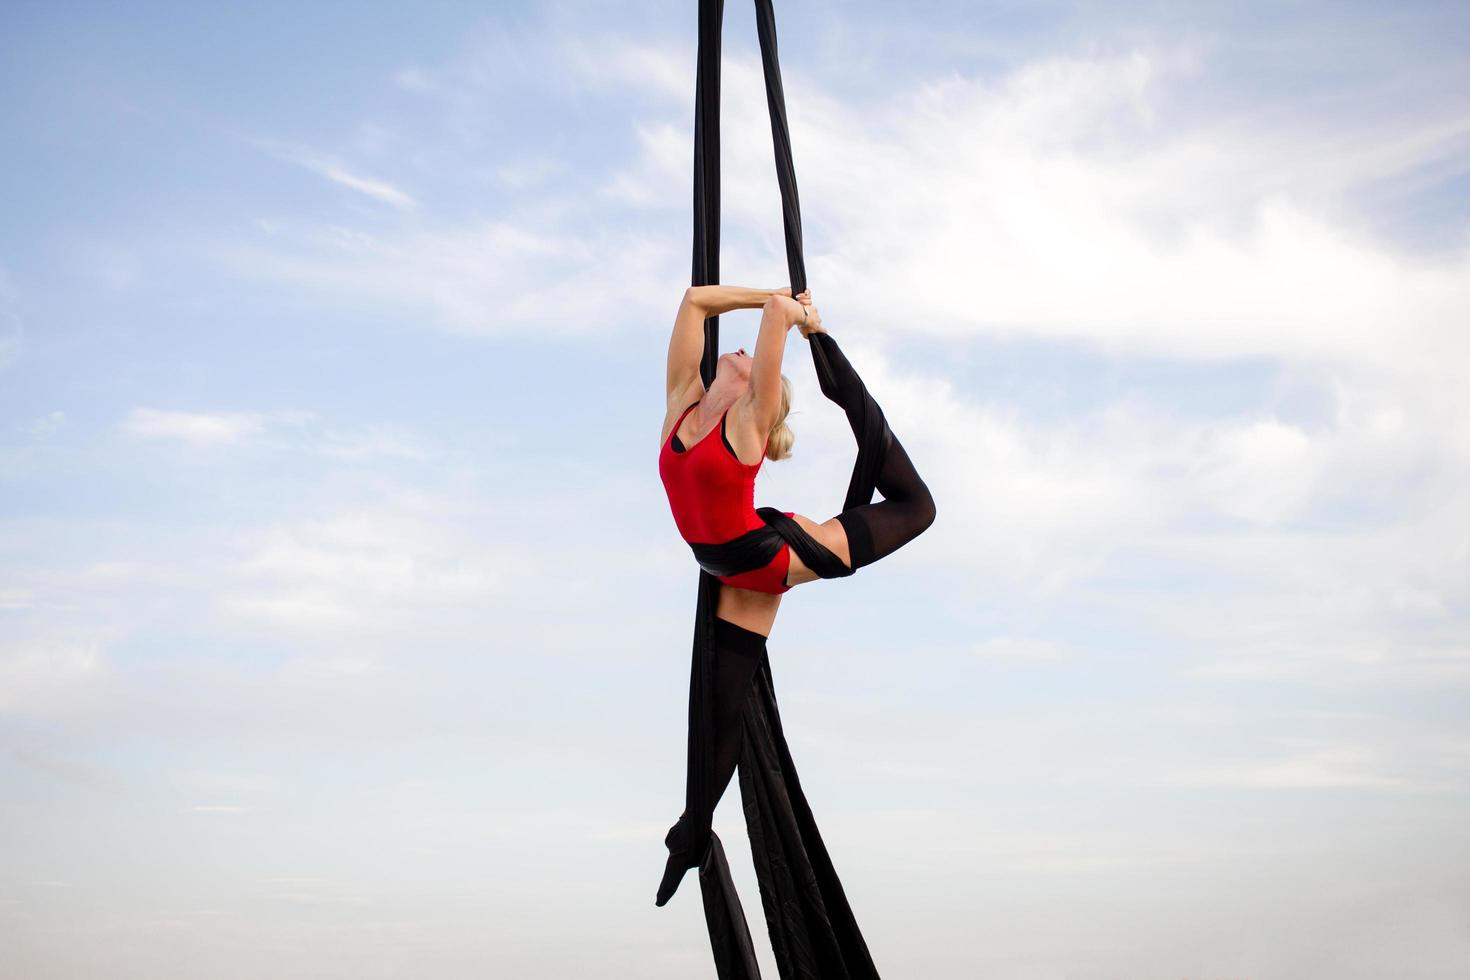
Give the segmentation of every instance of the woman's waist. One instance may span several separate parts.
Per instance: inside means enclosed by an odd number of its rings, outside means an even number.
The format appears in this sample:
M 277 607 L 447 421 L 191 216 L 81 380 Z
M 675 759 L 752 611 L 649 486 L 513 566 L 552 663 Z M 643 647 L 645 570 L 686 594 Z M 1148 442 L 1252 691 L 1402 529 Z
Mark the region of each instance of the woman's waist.
M 753 484 L 714 484 L 671 479 L 666 474 L 663 482 L 671 512 L 681 534 L 688 543 L 725 541 L 764 524 L 755 510 Z
M 739 510 L 716 511 L 704 509 L 683 509 L 676 507 L 671 508 L 678 530 L 686 543 L 722 543 L 736 538 L 752 530 L 766 526 L 752 504 Z

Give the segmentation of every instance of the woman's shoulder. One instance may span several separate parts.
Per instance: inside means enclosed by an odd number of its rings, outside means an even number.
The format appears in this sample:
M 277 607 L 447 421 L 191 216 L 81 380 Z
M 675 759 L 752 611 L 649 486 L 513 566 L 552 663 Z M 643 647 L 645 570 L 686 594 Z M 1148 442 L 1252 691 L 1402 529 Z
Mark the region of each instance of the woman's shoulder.
M 665 417 L 663 421 L 661 443 L 667 441 L 681 413 L 693 403 L 702 400 L 706 391 L 701 376 L 696 372 L 688 382 L 672 390 L 667 397 Z
M 747 391 L 734 401 L 725 414 L 726 444 L 739 462 L 748 466 L 753 466 L 757 463 L 746 463 L 741 457 L 741 449 L 748 455 L 755 452 L 761 453 L 756 462 L 763 462 L 766 438 L 761 432 L 752 395 Z
M 747 391 L 739 396 L 731 405 L 727 411 L 728 416 L 727 425 L 738 426 L 754 432 L 759 429 L 759 415 L 752 391 Z

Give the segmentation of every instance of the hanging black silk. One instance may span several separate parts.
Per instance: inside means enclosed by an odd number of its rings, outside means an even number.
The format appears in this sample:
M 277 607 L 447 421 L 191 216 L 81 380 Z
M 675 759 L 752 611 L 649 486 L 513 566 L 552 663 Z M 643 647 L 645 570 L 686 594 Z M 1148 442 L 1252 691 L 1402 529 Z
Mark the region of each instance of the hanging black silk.
M 741 715 L 744 734 L 738 766 L 742 804 L 770 940 L 782 980 L 855 980 L 878 976 L 802 789 L 783 733 L 768 658 L 762 656 Z M 757 509 L 766 525 L 730 542 L 692 546 L 700 566 L 690 681 L 686 816 L 691 840 L 709 840 L 698 872 L 714 961 L 721 980 L 757 980 L 760 975 L 751 937 L 721 842 L 710 827 L 714 806 L 713 639 L 721 576 L 764 566 L 785 540 L 820 577 L 833 578 L 853 574 L 839 558 L 776 508 Z M 720 59 L 723 0 L 700 0 L 695 127 L 693 286 L 719 283 L 720 193 Z M 792 292 L 795 296 L 806 289 L 799 207 L 777 50 L 772 0 L 755 0 Z M 862 432 L 844 509 L 871 502 L 886 446 L 887 425 L 875 407 Z M 718 354 L 718 316 L 707 318 L 701 372 L 706 388 L 713 382 Z M 831 375 L 820 342 L 810 344 L 819 380 L 826 391 Z

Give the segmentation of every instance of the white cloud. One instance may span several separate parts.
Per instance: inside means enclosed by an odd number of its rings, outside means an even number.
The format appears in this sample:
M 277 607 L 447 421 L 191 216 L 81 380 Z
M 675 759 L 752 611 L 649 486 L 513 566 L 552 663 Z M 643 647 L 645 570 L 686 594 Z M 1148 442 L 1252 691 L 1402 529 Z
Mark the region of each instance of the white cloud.
M 413 198 L 384 181 L 350 173 L 339 165 L 328 162 L 305 164 L 337 183 L 370 197 L 401 208 L 413 208 L 416 203 Z
M 692 46 L 654 42 L 638 36 L 619 32 L 596 35 L 573 33 L 552 35 L 552 54 L 581 86 L 590 91 L 629 90 L 656 97 L 676 107 L 692 105 L 695 62 Z
M 1451 107 L 1386 122 L 1344 115 L 1307 124 L 1285 112 L 1249 118 L 1182 117 L 1175 84 L 1213 68 L 1202 49 L 1182 44 L 1138 49 L 1116 56 L 1055 57 L 1024 65 L 995 79 L 953 74 L 870 104 L 844 104 L 796 66 L 801 98 L 789 98 L 812 281 L 847 332 L 881 328 L 886 338 L 918 333 L 951 338 L 1025 336 L 1080 341 L 1107 350 L 1198 360 L 1262 357 L 1435 375 L 1470 351 L 1459 324 L 1470 305 L 1470 248 L 1434 258 L 1409 258 L 1360 230 L 1344 204 L 1363 183 L 1443 162 L 1470 140 L 1470 120 Z M 575 206 L 546 194 L 534 214 L 469 226 L 449 220 L 384 232 L 310 231 L 285 248 L 226 248 L 221 257 L 240 272 L 431 311 L 449 328 L 496 335 L 529 323 L 560 337 L 607 329 L 610 310 L 622 322 L 661 322 L 660 309 L 645 299 L 678 286 L 687 245 L 599 227 L 579 191 Z M 676 116 L 654 107 L 631 119 L 641 146 L 637 160 L 609 172 L 597 195 L 610 206 L 686 210 L 691 147 L 689 53 L 613 36 L 534 41 L 491 28 L 440 74 L 481 113 L 523 57 L 561 66 L 578 86 L 641 86 L 678 107 Z M 727 52 L 723 68 L 726 270 L 757 268 L 780 254 L 779 207 L 770 163 L 770 135 L 758 59 Z M 540 165 L 502 163 L 502 179 L 520 181 Z M 770 254 L 744 254 L 753 233 Z
M 1033 633 L 1024 641 L 1008 639 L 1005 631 L 1047 623 L 1074 624 L 1095 607 L 1145 641 L 1160 669 L 1225 684 L 1292 683 L 1343 691 L 1425 690 L 1470 682 L 1464 603 L 1470 517 L 1463 505 L 1470 479 L 1466 403 L 1458 389 L 1436 382 L 1415 384 L 1367 369 L 1299 369 L 1291 385 L 1315 393 L 1323 409 L 1311 423 L 1284 420 L 1267 406 L 1235 416 L 1189 416 L 1131 398 L 1053 420 L 1036 418 L 920 370 L 899 372 L 884 352 L 861 339 L 844 339 L 844 349 L 859 368 L 940 504 L 937 525 L 891 561 L 952 594 L 963 594 L 996 632 L 977 640 L 977 652 L 1021 663 L 1067 651 L 1051 633 Z M 853 450 L 845 418 L 805 378 L 797 377 L 798 456 L 757 495 L 824 520 L 839 504 Z M 1076 662 L 1088 660 L 1088 641 L 1080 641 Z
M 283 410 L 270 412 L 183 412 L 138 407 L 131 410 L 118 426 L 122 432 L 134 437 L 176 441 L 197 446 L 245 445 L 351 461 L 391 458 L 425 461 L 439 451 L 428 446 L 419 435 L 398 425 L 368 422 L 354 427 L 334 426 L 310 411 Z
M 131 410 L 121 424 L 122 431 L 137 437 L 175 440 L 194 445 L 234 444 L 261 433 L 266 425 L 263 415 L 248 413 L 195 413 L 138 407 Z
M 481 224 L 373 233 L 317 228 L 270 249 L 250 244 L 220 245 L 218 260 L 235 273 L 284 281 L 346 298 L 351 303 L 392 304 L 401 314 L 413 316 L 426 328 L 492 336 L 516 335 L 529 329 L 547 337 L 607 337 L 610 329 L 636 315 L 665 322 L 669 296 L 678 296 L 674 245 L 634 232 L 534 230 L 501 220 Z
M 436 514 L 419 511 L 422 502 L 345 511 L 333 517 L 259 529 L 242 536 L 237 546 L 247 553 L 235 565 L 240 584 L 220 594 L 220 608 L 228 614 L 299 627 L 366 626 L 393 617 L 420 615 L 436 604 L 454 606 L 494 596 L 507 576 L 503 558 L 485 558 L 449 519 L 457 508 L 446 500 Z M 372 659 L 337 657 L 332 671 L 354 673 L 373 670 Z
M 1315 454 L 1313 439 L 1300 429 L 1272 417 L 1217 427 L 1202 434 L 1206 440 L 1195 461 L 1196 477 L 1206 498 L 1215 502 L 1218 509 L 1231 516 L 1258 523 L 1275 523 L 1311 492 L 1325 464 L 1319 443 Z
M 326 154 L 316 150 L 267 139 L 247 138 L 248 142 L 278 158 L 305 168 L 333 182 L 370 198 L 402 210 L 410 210 L 417 207 L 417 202 L 411 195 L 385 180 L 356 173 L 346 165 Z
M 789 107 L 814 292 L 829 297 L 852 323 L 881 324 L 885 335 L 1024 336 L 1082 341 L 1106 349 L 1202 360 L 1251 356 L 1424 368 L 1470 353 L 1461 322 L 1470 304 L 1470 248 L 1437 258 L 1409 258 L 1357 229 L 1342 202 L 1351 191 L 1393 167 L 1404 171 L 1467 144 L 1470 116 L 1401 123 L 1407 132 L 1391 133 L 1346 116 L 1326 132 L 1273 130 L 1269 123 L 1201 120 L 1169 128 L 1152 121 L 1169 99 L 1177 75 L 1198 70 L 1188 58 L 1165 49 L 1108 57 L 1056 58 L 1025 66 L 997 80 L 953 76 L 874 104 L 851 105 L 826 97 L 811 79 Z M 726 215 L 769 230 L 779 214 L 757 61 L 726 56 Z M 688 128 L 672 121 L 666 130 L 644 129 L 644 159 L 612 180 L 623 199 L 686 206 L 666 189 L 688 183 Z M 1394 154 L 1379 148 L 1397 135 Z

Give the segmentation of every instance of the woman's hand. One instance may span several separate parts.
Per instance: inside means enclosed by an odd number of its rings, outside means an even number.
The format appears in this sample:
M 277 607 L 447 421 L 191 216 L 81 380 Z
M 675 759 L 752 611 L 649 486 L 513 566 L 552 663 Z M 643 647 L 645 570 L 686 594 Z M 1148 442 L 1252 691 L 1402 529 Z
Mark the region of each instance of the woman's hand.
M 808 317 L 810 312 L 813 308 L 778 292 L 772 296 L 771 302 L 782 311 L 788 328 L 793 325 L 800 326 Z M 805 291 L 801 296 L 809 298 L 809 294 Z
M 804 338 L 815 332 L 826 332 L 817 309 L 812 303 L 811 290 L 808 288 L 786 304 L 788 311 L 792 318 L 792 322 L 801 332 Z M 784 287 L 776 291 L 775 295 L 789 299 L 791 295 L 790 287 Z
M 822 324 L 820 313 L 814 305 L 805 306 L 806 318 L 806 323 L 797 322 L 797 326 L 803 337 L 809 337 L 814 333 L 826 333 L 825 329 Z

